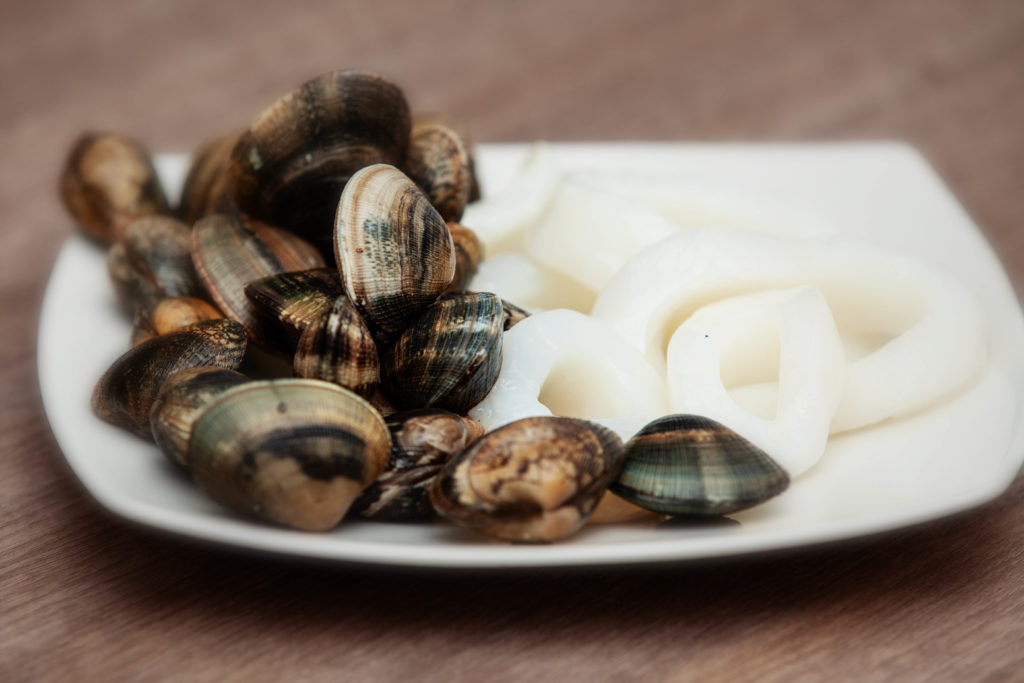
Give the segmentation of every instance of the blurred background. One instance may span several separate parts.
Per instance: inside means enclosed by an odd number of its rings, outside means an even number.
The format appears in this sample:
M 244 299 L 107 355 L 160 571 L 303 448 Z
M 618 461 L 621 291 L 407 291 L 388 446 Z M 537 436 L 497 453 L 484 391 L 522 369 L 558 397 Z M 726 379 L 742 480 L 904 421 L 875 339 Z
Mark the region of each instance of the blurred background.
M 53 659 L 66 672 L 151 660 L 164 667 L 153 679 L 201 680 L 204 668 L 246 661 L 254 680 L 287 670 L 331 672 L 341 655 L 358 654 L 343 670 L 359 674 L 452 677 L 469 666 L 474 679 L 543 679 L 542 670 L 561 672 L 560 680 L 713 678 L 757 681 L 769 665 L 781 680 L 820 680 L 840 667 L 852 678 L 922 678 L 928 670 L 961 679 L 1020 675 L 1024 486 L 1020 479 L 1000 501 L 980 511 L 919 530 L 786 558 L 749 558 L 730 564 L 569 577 L 390 575 L 235 555 L 140 531 L 107 517 L 78 488 L 53 442 L 39 401 L 34 362 L 38 311 L 50 266 L 72 226 L 57 198 L 57 177 L 70 144 L 83 130 L 100 129 L 133 135 L 155 151 L 189 151 L 214 134 L 245 126 L 259 110 L 312 75 L 343 67 L 387 75 L 404 89 L 414 112 L 441 112 L 459 122 L 473 142 L 551 140 L 757 141 L 903 139 L 922 150 L 993 243 L 1020 292 L 1024 290 L 1024 7 L 1022 0 L 438 0 L 430 2 L 0 0 L 0 278 L 5 310 L 0 322 L 0 481 L 0 594 L 6 607 L 0 609 L 0 680 L 25 680 L 4 665 Z

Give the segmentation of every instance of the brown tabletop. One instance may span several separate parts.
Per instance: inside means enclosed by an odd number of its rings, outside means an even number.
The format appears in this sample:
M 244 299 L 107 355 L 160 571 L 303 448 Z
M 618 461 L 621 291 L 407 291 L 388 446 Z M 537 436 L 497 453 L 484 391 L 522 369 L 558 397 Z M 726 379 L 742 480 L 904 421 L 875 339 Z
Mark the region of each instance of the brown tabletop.
M 158 150 L 184 150 L 223 130 L 245 125 L 256 111 L 309 76 L 343 66 L 388 74 L 404 88 L 414 110 L 444 112 L 462 123 L 474 141 L 587 140 L 779 140 L 904 139 L 925 153 L 995 246 L 1019 290 L 1024 278 L 1024 4 L 1016 0 L 597 2 L 280 3 L 40 2 L 25 0 L 0 5 L 0 277 L 0 530 L 0 679 L 5 680 L 514 680 L 625 680 L 1020 679 L 1024 674 L 1024 484 L 1020 479 L 998 501 L 951 518 L 869 539 L 766 556 L 640 569 L 455 574 L 316 564 L 233 552 L 135 528 L 106 514 L 80 487 L 61 458 L 41 407 L 35 367 L 36 328 L 44 284 L 70 224 L 54 192 L 58 170 L 69 145 L 81 130 L 99 128 L 129 133 Z

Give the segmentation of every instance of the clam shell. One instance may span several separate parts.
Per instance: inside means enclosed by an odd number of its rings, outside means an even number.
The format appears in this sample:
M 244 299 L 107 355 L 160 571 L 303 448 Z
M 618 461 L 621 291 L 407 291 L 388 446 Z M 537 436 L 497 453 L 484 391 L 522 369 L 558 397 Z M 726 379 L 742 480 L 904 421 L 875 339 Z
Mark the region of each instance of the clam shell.
M 377 163 L 400 164 L 404 159 L 409 142 L 410 116 L 408 105 L 400 89 L 388 80 L 375 75 L 353 71 L 335 71 L 311 80 L 279 99 L 257 116 L 233 149 L 230 182 L 233 199 L 242 211 L 259 219 L 292 230 L 320 244 L 329 244 L 332 234 L 332 223 L 340 194 L 348 179 L 360 168 Z
M 174 297 L 204 297 L 205 292 L 192 261 L 191 250 L 191 229 L 183 223 L 167 216 L 154 216 L 136 218 L 126 227 L 120 240 L 107 251 L 107 268 L 117 296 L 125 310 L 133 314 L 140 311 L 147 316 L 162 299 Z
M 167 378 L 151 408 L 150 417 L 150 426 L 153 439 L 163 454 L 176 464 L 187 469 L 187 448 L 193 425 L 204 407 L 214 398 L 230 388 L 249 381 L 246 376 L 236 371 L 210 366 L 201 366 L 180 371 Z
M 275 380 L 249 383 L 227 390 L 207 406 L 194 424 L 187 458 L 198 486 L 214 499 L 235 510 L 303 530 L 324 531 L 336 525 L 365 486 L 372 482 L 384 468 L 390 449 L 390 437 L 382 418 L 369 404 L 351 392 L 329 383 L 312 380 Z
M 469 198 L 472 181 L 472 174 L 467 147 L 457 133 L 447 126 L 435 120 L 415 122 L 411 128 L 409 147 L 404 167 L 408 175 L 422 190 L 446 222 L 460 220 Z
M 504 299 L 502 300 L 503 312 L 503 329 L 507 331 L 526 318 L 530 316 L 530 313 L 524 309 Z
M 297 342 L 299 336 L 308 325 L 320 319 L 329 311 L 338 297 L 345 293 L 339 272 L 333 268 L 318 268 L 309 270 L 283 273 L 255 280 L 244 287 L 245 295 L 270 317 L 280 321 L 289 335 Z
M 254 281 L 278 273 L 324 267 L 324 263 L 318 252 L 312 245 L 289 233 L 241 216 L 214 214 L 197 221 L 192 234 L 192 255 L 199 276 L 209 294 L 226 315 L 242 323 L 253 341 L 270 351 L 282 345 L 281 333 L 275 324 L 264 317 L 245 293 L 245 286 Z
M 181 219 L 190 226 L 197 220 L 212 213 L 231 213 L 234 206 L 230 196 L 228 184 L 231 154 L 241 134 L 240 131 L 232 131 L 209 140 L 199 147 L 193 156 L 192 162 L 184 183 L 177 212 Z
M 669 415 L 649 423 L 626 444 L 626 461 L 619 478 L 610 488 L 624 499 L 647 509 L 674 515 L 722 515 L 745 509 L 761 503 L 783 492 L 789 486 L 789 476 L 771 457 L 748 441 L 723 425 L 710 419 L 692 415 Z
M 168 209 L 167 201 L 148 153 L 138 142 L 121 135 L 93 132 L 82 135 L 72 147 L 61 175 L 60 194 L 66 208 L 82 229 L 92 238 L 108 243 L 116 241 L 130 222 L 140 216 L 166 213 Z
M 455 256 L 451 236 L 445 223 L 420 190 L 399 169 L 386 165 L 375 165 L 359 170 L 346 186 L 337 209 L 335 242 L 336 258 L 342 270 L 347 294 L 360 311 L 378 338 L 385 338 L 401 330 L 411 318 L 421 311 L 450 285 L 455 271 Z
M 425 310 L 399 337 L 386 353 L 382 365 L 382 386 L 385 393 L 395 405 L 401 408 L 441 408 L 463 414 L 485 397 L 495 382 L 500 369 L 503 328 L 503 312 L 500 298 L 490 293 L 448 294 Z
M 350 514 L 379 521 L 407 521 L 428 519 L 435 516 L 434 509 L 430 501 L 429 490 L 438 472 L 442 469 L 440 465 L 430 465 L 384 473 L 360 495 L 351 506 Z
M 173 374 L 190 367 L 213 366 L 234 369 L 240 364 L 245 352 L 246 340 L 244 329 L 238 322 L 222 318 L 203 322 L 181 331 L 157 337 L 133 347 L 114 362 L 97 383 L 92 398 L 92 406 L 96 415 L 105 421 L 129 430 L 144 438 L 150 438 L 150 414 L 153 403 L 165 380 Z
M 463 451 L 478 434 L 472 421 L 449 411 L 436 409 L 415 409 L 392 414 L 385 419 L 392 438 L 392 450 L 387 470 L 401 470 L 430 465 L 442 465 L 453 456 Z
M 294 373 L 300 377 L 320 379 L 341 385 L 364 397 L 372 396 L 380 381 L 380 364 L 376 344 L 369 329 L 349 299 L 342 294 L 335 301 L 331 309 L 316 322 L 307 326 L 300 337 L 293 360 Z
M 454 246 L 456 263 L 455 274 L 447 291 L 459 291 L 464 289 L 477 271 L 479 264 L 484 259 L 484 251 L 483 246 L 475 232 L 457 223 L 449 222 L 448 226 Z
M 586 522 L 609 483 L 616 477 L 623 461 L 622 441 L 611 430 L 583 420 L 559 417 L 537 417 L 519 420 L 486 434 L 446 464 L 430 489 L 431 500 L 440 515 L 472 530 L 506 540 L 535 542 L 556 540 L 575 532 Z

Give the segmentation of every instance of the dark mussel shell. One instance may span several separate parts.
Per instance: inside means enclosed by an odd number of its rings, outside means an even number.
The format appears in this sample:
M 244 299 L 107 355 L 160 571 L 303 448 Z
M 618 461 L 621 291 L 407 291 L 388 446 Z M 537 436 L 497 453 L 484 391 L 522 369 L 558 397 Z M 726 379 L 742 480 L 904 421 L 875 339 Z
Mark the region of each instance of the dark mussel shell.
M 92 398 L 92 407 L 97 416 L 110 423 L 124 428 L 146 439 L 151 438 L 150 425 L 151 408 L 165 380 L 177 372 L 191 367 L 208 366 L 236 369 L 240 364 L 246 350 L 246 335 L 243 327 L 237 322 L 223 318 L 198 323 L 190 328 L 151 339 L 132 348 L 115 361 L 97 383 Z
M 487 395 L 497 378 L 501 365 L 501 353 L 504 317 L 500 298 L 490 293 L 448 294 L 425 310 L 399 337 L 386 353 L 382 365 L 382 386 L 385 393 L 396 406 L 404 409 L 434 407 L 465 414 Z
M 330 244 L 334 216 L 342 189 L 353 174 L 363 167 L 379 163 L 398 165 L 404 162 L 411 124 L 409 108 L 401 89 L 383 77 L 355 71 L 335 71 L 311 80 L 281 98 L 257 116 L 233 149 L 230 179 L 232 197 L 240 210 L 261 220 L 296 232 L 322 246 Z
M 724 515 L 757 505 L 783 492 L 789 486 L 789 476 L 770 456 L 733 431 L 711 419 L 692 415 L 670 415 L 651 422 L 626 444 L 626 462 L 618 479 L 610 489 L 627 500 L 644 508 L 673 515 Z

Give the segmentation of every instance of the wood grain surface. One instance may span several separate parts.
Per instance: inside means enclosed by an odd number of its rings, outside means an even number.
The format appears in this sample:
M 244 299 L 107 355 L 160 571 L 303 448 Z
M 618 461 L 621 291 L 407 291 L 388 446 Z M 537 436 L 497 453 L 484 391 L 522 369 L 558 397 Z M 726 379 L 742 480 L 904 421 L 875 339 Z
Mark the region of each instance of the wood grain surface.
M 44 284 L 70 223 L 55 195 L 57 173 L 70 142 L 85 128 L 128 132 L 158 150 L 192 149 L 202 139 L 245 123 L 263 106 L 311 75 L 344 66 L 387 73 L 404 88 L 415 110 L 444 112 L 462 122 L 475 141 L 905 139 L 922 149 L 989 237 L 1021 292 L 1024 269 L 1024 5 L 1017 0 L 603 2 L 201 2 L 7 2 L 0 3 L 0 339 L 0 680 L 248 681 L 289 680 L 587 681 L 592 680 L 1022 680 L 1024 670 L 1024 482 L 984 508 L 912 529 L 841 545 L 720 562 L 623 570 L 448 574 L 311 564 L 231 552 L 137 529 L 105 514 L 71 476 L 48 429 L 40 402 L 35 367 L 36 328 Z

